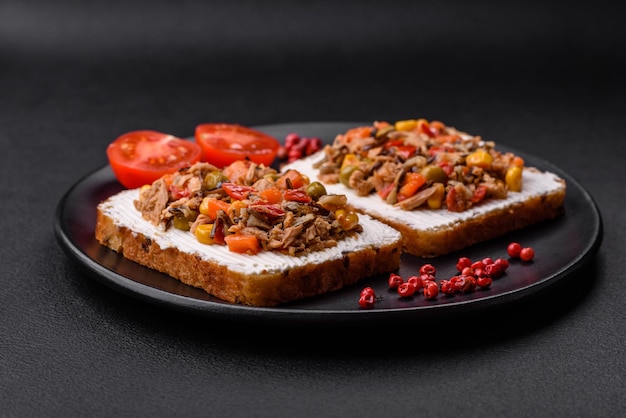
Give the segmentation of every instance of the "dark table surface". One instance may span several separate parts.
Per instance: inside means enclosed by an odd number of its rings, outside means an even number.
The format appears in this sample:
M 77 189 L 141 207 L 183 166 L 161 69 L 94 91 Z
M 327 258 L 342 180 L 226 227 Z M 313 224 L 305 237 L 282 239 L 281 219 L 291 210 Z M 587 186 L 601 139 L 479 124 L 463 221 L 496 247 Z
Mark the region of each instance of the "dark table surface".
M 0 416 L 242 416 L 623 416 L 626 412 L 626 318 L 624 190 L 623 186 L 626 44 L 618 11 L 600 2 L 577 3 L 535 2 L 498 3 L 453 1 L 438 6 L 429 2 L 315 1 L 301 3 L 276 1 L 194 2 L 54 2 L 9 0 L 0 4 L 0 105 L 2 244 L 0 279 Z M 423 321 L 365 327 L 273 327 L 191 315 L 134 298 L 95 281 L 59 246 L 53 226 L 58 202 L 79 179 L 106 164 L 105 146 L 122 132 L 147 128 L 189 137 L 198 123 L 220 121 L 252 126 L 295 122 L 396 120 L 416 117 L 437 119 L 549 161 L 577 180 L 597 204 L 604 226 L 601 245 L 593 257 L 559 287 L 535 296 L 530 301 L 466 320 L 464 316 L 432 325 Z

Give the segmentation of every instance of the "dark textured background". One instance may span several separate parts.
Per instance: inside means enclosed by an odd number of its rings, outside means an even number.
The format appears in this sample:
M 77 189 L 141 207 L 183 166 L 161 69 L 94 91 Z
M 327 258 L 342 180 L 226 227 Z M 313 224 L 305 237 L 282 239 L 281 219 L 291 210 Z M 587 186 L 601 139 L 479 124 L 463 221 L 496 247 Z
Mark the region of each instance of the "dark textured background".
M 0 186 L 2 215 L 2 265 L 0 272 L 0 416 L 544 416 L 618 416 L 626 414 L 625 297 L 624 191 L 623 186 L 626 44 L 620 11 L 609 2 L 326 1 L 59 1 L 55 2 L 6 0 L 0 3 Z M 525 307 L 502 315 L 433 326 L 413 324 L 334 334 L 325 329 L 252 329 L 167 311 L 122 295 L 87 278 L 59 246 L 53 232 L 55 209 L 62 196 L 78 179 L 106 163 L 105 146 L 123 131 L 147 128 L 189 137 L 198 122 L 221 121 L 253 125 L 303 121 L 394 120 L 413 117 L 438 119 L 550 161 L 577 179 L 595 198 L 606 225 L 603 244 L 593 262 L 562 287 Z

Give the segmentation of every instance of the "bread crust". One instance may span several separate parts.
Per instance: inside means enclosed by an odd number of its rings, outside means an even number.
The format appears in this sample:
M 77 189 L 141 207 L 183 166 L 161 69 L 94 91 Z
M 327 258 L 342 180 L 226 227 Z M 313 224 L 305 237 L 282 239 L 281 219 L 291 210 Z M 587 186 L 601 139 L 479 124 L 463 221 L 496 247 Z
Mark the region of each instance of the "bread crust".
M 565 197 L 565 187 L 552 192 L 532 197 L 524 201 L 513 203 L 507 207 L 489 212 L 483 215 L 445 226 L 429 229 L 414 229 L 392 218 L 385 218 L 381 216 L 371 215 L 399 230 L 402 234 L 404 251 L 423 258 L 431 258 L 453 252 L 502 235 L 511 231 L 518 230 L 542 221 L 553 219 L 563 214 L 564 210 L 563 204 Z
M 392 244 L 367 248 L 345 253 L 342 258 L 315 264 L 311 263 L 276 272 L 267 272 L 251 275 L 231 270 L 225 265 L 203 259 L 196 255 L 182 251 L 175 247 L 162 248 L 152 239 L 125 226 L 120 225 L 98 206 L 95 236 L 98 242 L 121 254 L 126 258 L 149 268 L 165 273 L 188 285 L 200 288 L 220 299 L 233 303 L 256 306 L 274 306 L 292 301 L 323 294 L 357 283 L 361 279 L 396 270 L 399 266 L 402 246 L 401 239 Z

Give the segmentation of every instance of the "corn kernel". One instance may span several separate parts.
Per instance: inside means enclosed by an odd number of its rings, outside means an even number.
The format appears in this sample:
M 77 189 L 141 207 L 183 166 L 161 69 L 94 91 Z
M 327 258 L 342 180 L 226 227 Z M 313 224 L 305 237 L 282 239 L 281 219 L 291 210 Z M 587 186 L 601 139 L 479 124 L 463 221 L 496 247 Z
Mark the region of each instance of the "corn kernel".
M 516 192 L 520 192 L 522 188 L 522 167 L 515 165 L 511 165 L 507 170 L 505 177 L 505 181 L 507 186 L 510 191 Z
M 343 160 L 342 162 L 341 169 L 342 169 L 348 166 L 353 166 L 358 165 L 359 161 L 359 159 L 356 154 L 350 153 L 345 155 Z
M 197 239 L 200 243 L 207 244 L 214 244 L 214 241 L 211 235 L 214 224 L 199 224 L 196 228 L 194 233 Z
M 493 157 L 485 150 L 480 149 L 470 154 L 466 158 L 466 162 L 467 166 L 472 167 L 479 167 L 485 169 L 489 169 L 491 166 L 493 161 Z
M 201 202 L 201 203 L 199 206 L 199 212 L 204 215 L 208 215 L 208 199 L 210 198 L 205 197 Z
M 413 119 L 409 119 L 411 120 L 406 120 L 396 121 L 394 125 L 395 129 L 398 131 L 409 131 L 414 130 L 417 126 L 417 120 Z
M 434 183 L 432 187 L 436 187 L 435 192 L 427 200 L 427 204 L 430 209 L 439 209 L 442 207 L 445 188 L 442 183 Z

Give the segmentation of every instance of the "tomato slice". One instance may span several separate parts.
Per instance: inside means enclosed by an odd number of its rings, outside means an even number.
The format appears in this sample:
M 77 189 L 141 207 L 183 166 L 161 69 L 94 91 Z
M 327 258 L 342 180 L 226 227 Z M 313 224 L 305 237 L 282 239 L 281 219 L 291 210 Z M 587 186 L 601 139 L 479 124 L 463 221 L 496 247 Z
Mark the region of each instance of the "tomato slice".
M 195 135 L 196 141 L 202 149 L 202 160 L 211 163 L 220 169 L 238 160 L 248 159 L 258 164 L 269 166 L 273 163 L 280 146 L 279 141 L 272 136 L 256 130 L 236 124 L 215 123 L 197 125 Z
M 234 183 L 228 183 L 224 182 L 226 183 L 222 183 L 222 187 L 231 198 L 237 200 L 242 200 L 247 199 L 250 194 L 256 191 L 253 187 Z
M 284 195 L 285 200 L 291 201 L 295 201 L 301 203 L 307 203 L 311 201 L 311 197 L 307 195 L 307 194 L 304 190 L 292 189 L 289 189 L 285 190 Z
M 153 182 L 165 174 L 174 172 L 182 168 L 187 167 L 200 160 L 201 150 L 198 144 L 164 133 L 148 130 L 140 130 L 126 133 L 114 140 L 107 148 L 107 156 L 112 169 L 119 182 L 127 188 L 136 188 Z

